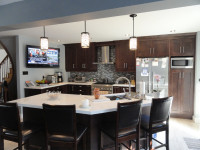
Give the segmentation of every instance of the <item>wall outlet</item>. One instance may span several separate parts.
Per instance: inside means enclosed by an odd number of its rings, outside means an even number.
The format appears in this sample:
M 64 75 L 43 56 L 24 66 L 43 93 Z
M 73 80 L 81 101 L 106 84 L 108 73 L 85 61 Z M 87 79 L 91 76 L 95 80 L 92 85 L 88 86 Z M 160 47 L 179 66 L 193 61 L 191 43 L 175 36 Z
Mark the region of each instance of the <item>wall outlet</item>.
M 23 75 L 28 75 L 28 71 L 23 71 Z

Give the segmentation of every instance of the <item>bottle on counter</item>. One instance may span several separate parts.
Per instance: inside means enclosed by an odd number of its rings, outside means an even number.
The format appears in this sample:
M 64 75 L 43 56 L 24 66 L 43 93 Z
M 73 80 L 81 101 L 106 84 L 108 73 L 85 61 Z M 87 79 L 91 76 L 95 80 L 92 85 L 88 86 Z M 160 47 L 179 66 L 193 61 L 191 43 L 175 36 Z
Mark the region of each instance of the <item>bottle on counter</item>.
M 98 88 L 94 88 L 94 91 L 93 91 L 95 99 L 99 99 L 100 95 L 100 89 Z

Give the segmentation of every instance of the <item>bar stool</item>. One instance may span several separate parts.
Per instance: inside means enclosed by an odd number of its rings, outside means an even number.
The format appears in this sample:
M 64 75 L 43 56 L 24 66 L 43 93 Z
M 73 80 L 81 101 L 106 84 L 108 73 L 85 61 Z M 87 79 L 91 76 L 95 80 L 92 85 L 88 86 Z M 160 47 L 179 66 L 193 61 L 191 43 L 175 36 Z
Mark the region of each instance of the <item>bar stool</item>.
M 139 150 L 140 144 L 139 137 L 140 139 L 140 123 L 141 105 L 142 101 L 140 100 L 141 101 L 122 103 L 118 103 L 117 110 L 116 119 L 114 123 L 112 124 L 113 123 L 104 122 L 102 127 L 101 130 L 101 134 L 102 132 L 112 139 L 115 143 L 115 148 L 116 150 L 120 148 L 120 144 L 121 144 L 130 150 L 131 145 L 131 141 L 136 139 L 136 149 Z M 102 143 L 101 144 L 102 139 L 100 137 L 100 149 L 105 149 L 101 147 Z M 126 142 L 129 141 L 129 147 L 122 142 Z
M 40 127 L 39 127 L 36 125 L 26 123 L 22 123 L 20 122 L 20 118 L 18 106 L 16 103 L 7 103 L 5 104 L 0 104 L 0 141 L 3 148 L 4 146 L 4 139 L 7 140 L 11 141 L 16 142 L 18 143 L 18 147 L 14 149 L 17 149 L 22 150 L 23 145 L 27 145 L 26 149 L 29 149 L 29 139 L 33 137 L 34 134 L 40 131 Z
M 164 98 L 156 98 L 152 100 L 152 104 L 150 112 L 150 116 L 142 115 L 141 120 L 141 127 L 145 132 L 145 138 L 147 141 L 147 135 L 149 138 L 149 140 L 148 145 L 146 141 L 146 147 L 145 148 L 146 150 L 149 145 L 149 150 L 152 150 L 157 149 L 164 146 L 166 147 L 166 150 L 169 150 L 169 119 L 170 113 L 173 97 L 168 97 Z M 165 131 L 166 133 L 165 137 L 166 139 L 166 143 L 164 144 L 156 139 L 154 138 L 152 138 L 152 134 L 157 133 L 162 131 Z M 152 139 L 159 143 L 160 145 L 153 148 L 152 147 Z
M 75 105 L 51 105 L 43 104 L 44 115 L 45 119 L 46 129 L 46 149 L 48 149 L 48 144 L 52 147 L 65 147 L 65 148 L 69 147 L 73 147 L 74 150 L 77 150 L 78 143 L 79 143 L 82 137 L 83 137 L 83 149 L 87 150 L 86 149 L 86 134 L 87 128 L 83 126 L 76 123 L 76 110 Z

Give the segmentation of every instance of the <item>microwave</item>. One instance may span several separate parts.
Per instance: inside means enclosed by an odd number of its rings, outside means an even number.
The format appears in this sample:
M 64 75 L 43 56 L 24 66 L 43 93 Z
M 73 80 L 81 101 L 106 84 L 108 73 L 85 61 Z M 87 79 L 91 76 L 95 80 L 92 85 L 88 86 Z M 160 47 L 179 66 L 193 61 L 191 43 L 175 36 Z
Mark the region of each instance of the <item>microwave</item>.
M 193 57 L 172 57 L 171 60 L 171 68 L 193 68 L 193 61 L 194 61 Z

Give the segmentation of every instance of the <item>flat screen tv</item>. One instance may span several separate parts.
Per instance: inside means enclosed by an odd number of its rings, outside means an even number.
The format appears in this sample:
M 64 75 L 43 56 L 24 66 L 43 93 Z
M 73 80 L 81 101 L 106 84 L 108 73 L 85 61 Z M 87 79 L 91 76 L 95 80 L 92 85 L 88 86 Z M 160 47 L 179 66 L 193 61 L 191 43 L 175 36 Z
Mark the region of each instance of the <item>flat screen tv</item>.
M 27 45 L 26 54 L 27 58 L 26 56 L 26 66 L 29 68 L 55 68 L 59 67 L 60 51 L 60 49 L 58 48 L 50 48 L 47 50 L 41 50 L 39 46 L 35 46 Z

